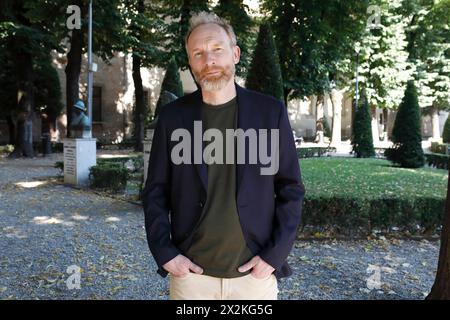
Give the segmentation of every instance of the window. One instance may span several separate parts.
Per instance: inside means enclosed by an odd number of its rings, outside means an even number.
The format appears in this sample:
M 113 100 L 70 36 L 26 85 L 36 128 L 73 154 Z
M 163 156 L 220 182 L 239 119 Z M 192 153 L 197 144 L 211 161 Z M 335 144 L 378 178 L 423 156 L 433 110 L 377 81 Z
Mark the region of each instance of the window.
M 93 93 L 92 106 L 92 110 L 93 122 L 101 122 L 102 120 L 102 88 L 98 86 L 93 86 Z

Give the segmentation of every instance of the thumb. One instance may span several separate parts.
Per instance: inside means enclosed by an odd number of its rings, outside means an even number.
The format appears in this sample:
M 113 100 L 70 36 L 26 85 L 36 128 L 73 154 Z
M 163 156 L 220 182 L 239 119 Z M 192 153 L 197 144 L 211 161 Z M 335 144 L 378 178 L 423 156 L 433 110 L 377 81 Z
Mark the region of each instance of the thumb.
M 256 260 L 255 257 L 250 260 L 250 261 L 238 268 L 238 271 L 241 272 L 245 272 L 253 268 L 257 263 L 257 258 Z
M 203 272 L 203 269 L 194 263 L 192 261 L 191 264 L 189 268 L 191 270 L 195 273 L 200 274 L 204 273 Z

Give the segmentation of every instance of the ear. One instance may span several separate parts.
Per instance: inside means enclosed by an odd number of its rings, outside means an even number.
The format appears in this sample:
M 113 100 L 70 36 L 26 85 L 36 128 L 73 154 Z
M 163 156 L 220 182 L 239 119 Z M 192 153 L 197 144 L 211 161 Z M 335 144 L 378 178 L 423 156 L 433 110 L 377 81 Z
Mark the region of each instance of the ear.
M 238 47 L 237 45 L 233 47 L 233 56 L 234 64 L 235 64 L 239 63 L 240 59 L 241 49 L 240 51 L 239 45 Z

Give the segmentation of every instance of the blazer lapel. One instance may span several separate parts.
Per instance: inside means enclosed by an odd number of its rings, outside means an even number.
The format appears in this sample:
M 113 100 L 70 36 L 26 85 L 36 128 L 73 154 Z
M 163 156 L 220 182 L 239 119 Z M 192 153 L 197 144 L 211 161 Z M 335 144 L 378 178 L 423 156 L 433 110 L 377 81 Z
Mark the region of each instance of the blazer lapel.
M 190 132 L 191 136 L 191 161 L 194 165 L 200 178 L 205 191 L 207 191 L 208 182 L 207 171 L 207 167 L 203 159 L 203 152 L 205 145 L 203 138 L 204 129 L 202 125 L 202 131 L 197 133 L 197 136 L 194 130 L 194 125 L 195 121 L 202 121 L 202 98 L 201 91 L 197 89 L 191 96 L 186 107 L 190 110 L 186 110 L 184 120 L 186 129 Z M 196 163 L 194 156 L 196 142 L 193 140 L 201 138 L 201 154 L 199 158 L 200 163 Z M 202 136 L 198 137 L 199 133 Z
M 203 140 L 204 129 L 202 125 L 201 142 L 201 163 L 195 163 L 194 158 L 194 147 L 195 145 L 194 138 L 198 138 L 198 132 L 196 137 L 194 131 L 194 121 L 202 121 L 202 97 L 201 90 L 197 90 L 192 95 L 188 102 L 187 106 L 190 110 L 184 114 L 185 126 L 190 133 L 192 138 L 191 149 L 191 160 L 195 167 L 201 180 L 203 186 L 206 192 L 208 189 L 208 181 L 207 166 L 204 161 L 203 156 L 203 152 L 206 143 Z M 240 87 L 237 83 L 235 83 L 237 98 L 238 110 L 237 119 L 237 128 L 246 131 L 251 127 L 248 121 L 250 117 L 250 102 L 244 88 Z M 248 164 L 247 163 L 241 164 L 236 163 L 236 173 L 237 177 L 236 186 L 236 196 L 238 197 L 242 188 L 242 184 Z M 239 152 L 246 152 L 243 154 L 248 155 L 248 149 L 247 147 Z M 237 160 L 237 156 L 236 154 L 235 160 Z
M 246 92 L 244 88 L 240 87 L 237 83 L 235 83 L 236 87 L 237 97 L 238 111 L 237 128 L 243 130 L 244 132 L 250 128 L 249 118 L 251 120 L 250 107 L 250 101 Z M 236 171 L 237 175 L 236 188 L 236 199 L 239 200 L 240 191 L 242 190 L 242 185 L 248 164 L 246 160 L 243 164 L 238 164 L 236 160 Z M 244 150 L 240 150 L 240 152 L 244 152 L 244 156 L 248 156 L 248 148 L 244 146 Z M 238 146 L 236 146 L 237 151 Z M 237 159 L 237 154 L 235 158 Z

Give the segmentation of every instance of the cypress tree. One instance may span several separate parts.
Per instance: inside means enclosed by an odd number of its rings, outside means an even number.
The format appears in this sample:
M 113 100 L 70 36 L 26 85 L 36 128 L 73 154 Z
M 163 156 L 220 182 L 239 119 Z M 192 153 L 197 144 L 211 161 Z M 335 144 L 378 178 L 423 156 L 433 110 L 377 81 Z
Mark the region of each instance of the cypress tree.
M 408 81 L 404 97 L 399 107 L 397 115 L 394 124 L 392 135 L 394 146 L 386 151 L 385 155 L 391 162 L 398 164 L 402 167 L 409 168 L 415 168 L 422 167 L 425 162 L 424 155 L 421 143 L 422 139 L 421 132 L 421 114 L 416 89 L 413 81 Z
M 363 101 L 361 105 L 356 108 L 354 126 L 353 130 L 352 139 L 353 150 L 355 153 L 356 157 L 361 158 L 374 157 L 375 153 L 372 136 L 371 117 L 369 106 L 366 95 L 363 93 Z
M 254 51 L 252 60 L 245 84 L 246 88 L 261 92 L 272 96 L 283 101 L 283 83 L 277 50 L 274 41 L 271 29 L 269 23 L 263 23 L 260 27 L 256 46 Z
M 444 126 L 443 133 L 443 142 L 446 143 L 450 143 L 450 116 L 448 116 Z
M 171 58 L 167 68 L 167 70 L 162 83 L 161 87 L 160 96 L 157 103 L 155 111 L 154 118 L 157 116 L 161 107 L 162 101 L 161 97 L 163 92 L 167 91 L 172 93 L 178 97 L 180 97 L 184 95 L 182 84 L 180 78 L 177 64 L 174 58 Z

